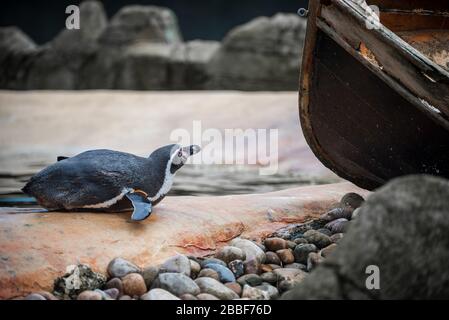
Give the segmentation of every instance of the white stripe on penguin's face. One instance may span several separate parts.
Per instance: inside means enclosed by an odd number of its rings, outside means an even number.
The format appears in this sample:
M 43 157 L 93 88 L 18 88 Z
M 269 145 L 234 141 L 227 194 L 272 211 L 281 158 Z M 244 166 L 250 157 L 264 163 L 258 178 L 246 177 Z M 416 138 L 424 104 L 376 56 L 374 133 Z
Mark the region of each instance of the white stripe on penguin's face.
M 177 164 L 181 163 L 179 157 L 179 153 L 182 152 L 182 148 L 178 147 L 171 155 L 166 167 L 165 171 L 164 180 L 162 185 L 160 189 L 157 193 L 156 195 L 151 198 L 148 199 L 153 202 L 157 200 L 161 197 L 166 195 L 168 193 L 172 186 L 175 173 L 171 173 L 171 168 L 172 164 Z

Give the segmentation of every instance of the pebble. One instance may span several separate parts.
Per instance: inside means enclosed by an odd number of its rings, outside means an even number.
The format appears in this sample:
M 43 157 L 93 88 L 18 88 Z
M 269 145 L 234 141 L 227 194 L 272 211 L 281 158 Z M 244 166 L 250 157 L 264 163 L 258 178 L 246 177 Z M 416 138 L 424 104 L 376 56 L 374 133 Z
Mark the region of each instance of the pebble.
M 36 293 L 42 296 L 47 300 L 60 300 L 51 293 L 46 291 L 41 291 Z
M 337 247 L 338 246 L 334 243 L 324 248 L 320 251 L 320 255 L 324 258 L 327 258 Z
M 333 243 L 338 243 L 344 236 L 344 234 L 342 233 L 337 233 L 333 234 L 330 238 Z
M 308 242 L 305 238 L 301 237 L 300 238 L 296 238 L 294 241 L 297 245 L 302 244 L 307 244 Z
M 291 249 L 284 249 L 276 251 L 276 253 L 279 257 L 283 264 L 289 264 L 294 262 L 295 260 L 295 258 Z
M 317 253 L 313 252 L 309 254 L 307 262 L 307 269 L 309 272 L 313 270 L 316 266 L 323 262 L 324 258 Z
M 115 300 L 120 296 L 120 291 L 116 288 L 109 288 L 111 289 L 107 289 L 103 291 L 104 293 L 112 299 Z
M 262 264 L 260 267 L 260 269 L 261 273 L 270 272 L 274 269 L 269 265 L 265 264 Z
M 307 263 L 307 259 L 310 252 L 316 252 L 318 251 L 317 247 L 313 244 L 300 244 L 295 248 L 294 252 L 295 262 L 305 264 Z
M 127 295 L 123 295 L 118 299 L 121 300 L 133 300 L 132 297 L 131 297 Z
M 226 267 L 219 264 L 211 263 L 205 265 L 205 268 L 208 268 L 214 270 L 218 273 L 219 277 L 219 281 L 224 283 L 229 282 L 235 282 L 236 280 L 234 275 L 232 271 Z
M 102 300 L 103 298 L 101 294 L 101 293 L 95 291 L 89 290 L 87 290 L 82 292 L 78 295 L 77 300 Z
M 267 282 L 268 283 L 273 284 L 277 283 L 278 276 L 273 272 L 265 272 L 267 273 L 263 273 L 260 277 L 261 278 L 263 282 Z
M 215 296 L 220 299 L 225 300 L 230 300 L 239 297 L 235 292 L 216 280 L 212 278 L 202 277 L 195 280 L 196 284 L 199 286 L 201 293 L 207 293 Z
M 265 239 L 264 244 L 268 251 L 271 251 L 276 252 L 276 251 L 288 248 L 288 246 L 287 241 L 281 238 L 276 237 L 274 238 L 269 238 Z
M 98 289 L 95 289 L 94 291 L 99 293 L 101 296 L 103 301 L 104 300 L 116 300 L 114 299 L 102 290 Z
M 260 272 L 260 268 L 261 264 L 260 264 L 259 260 L 254 258 L 255 259 L 252 259 L 244 261 L 245 273 L 248 274 L 259 274 Z
M 131 273 L 138 273 L 140 272 L 140 268 L 136 266 L 136 265 L 124 259 L 119 257 L 119 258 L 112 259 L 107 268 L 108 273 L 110 277 L 115 278 L 116 277 L 121 278 Z
M 265 252 L 255 243 L 249 240 L 244 239 L 240 238 L 235 238 L 230 242 L 231 246 L 234 246 L 239 248 L 245 253 L 247 261 L 248 260 L 253 259 L 257 259 L 259 262 L 261 264 L 265 262 Z
M 198 280 L 198 278 L 207 277 L 212 278 L 218 281 L 219 281 L 220 278 L 218 272 L 212 269 L 206 268 L 201 270 L 197 277 Z
M 260 285 L 255 287 L 256 288 L 266 292 L 269 295 L 270 299 L 277 299 L 279 296 L 279 292 L 277 288 L 268 283 L 265 282 Z
M 141 274 L 135 273 L 131 273 L 122 278 L 123 288 L 124 295 L 125 294 L 131 296 L 140 296 L 146 293 L 147 291 L 147 287 L 146 287 L 144 279 Z
M 243 262 L 246 258 L 245 254 L 240 248 L 232 246 L 225 246 L 219 250 L 218 251 L 215 256 L 217 258 L 223 261 L 227 264 L 232 261 L 235 260 L 243 260 Z
M 365 201 L 363 197 L 356 193 L 346 193 L 342 198 L 340 202 L 343 206 L 349 206 L 355 209 L 359 208 L 363 203 Z
M 34 293 L 32 293 L 28 295 L 23 299 L 26 300 L 48 300 L 45 297 L 40 294 Z
M 281 266 L 276 264 L 269 264 L 269 266 L 273 269 L 271 270 L 275 270 L 281 268 Z
M 215 296 L 211 294 L 205 293 L 200 293 L 202 294 L 198 294 L 197 297 L 198 300 L 221 300 Z
M 254 274 L 247 274 L 237 279 L 237 281 L 241 286 L 245 286 L 243 285 L 247 284 L 251 286 L 256 286 L 262 284 L 263 280 L 262 280 L 261 276 Z
M 329 222 L 337 219 L 342 218 L 350 219 L 353 211 L 355 210 L 351 207 L 347 206 L 343 207 L 338 207 L 333 209 L 322 215 L 321 216 L 320 218 L 325 221 Z
M 153 289 L 152 289 L 148 292 L 140 297 L 141 300 L 180 300 L 180 299 L 171 293 L 163 289 L 157 288 Z
M 249 286 L 250 285 L 244 285 L 242 293 L 242 298 L 248 298 L 251 300 L 269 300 L 270 298 L 269 294 L 267 292 L 257 288 Z
M 245 271 L 245 267 L 243 261 L 241 260 L 236 260 L 229 262 L 228 266 L 235 276 L 237 278 L 243 275 Z
M 187 276 L 190 276 L 191 272 L 190 265 L 190 260 L 184 255 L 179 254 L 166 260 L 160 267 L 160 273 L 171 272 L 178 273 L 182 273 Z
M 307 266 L 305 264 L 297 263 L 290 263 L 292 264 L 288 264 L 283 267 L 286 268 L 290 268 L 297 269 L 305 271 L 307 270 Z
M 145 281 L 147 288 L 150 288 L 153 282 L 157 277 L 159 273 L 159 268 L 155 266 L 150 266 L 143 269 L 142 273 L 141 273 Z
M 196 295 L 200 293 L 200 289 L 196 283 L 189 277 L 183 274 L 179 273 L 161 273 L 154 282 L 152 288 L 160 288 L 165 290 L 177 296 L 180 296 L 184 294 L 189 294 Z
M 308 231 L 304 233 L 304 237 L 309 243 L 313 244 L 318 248 L 323 248 L 331 244 L 332 242 L 328 236 L 315 230 L 308 230 Z
M 317 230 L 317 231 L 330 237 L 332 234 L 332 232 L 328 229 L 325 228 L 321 228 Z
M 105 286 L 106 289 L 112 289 L 114 288 L 118 290 L 119 292 L 119 296 L 123 295 L 123 286 L 122 282 L 120 278 L 113 278 L 107 282 Z
M 281 263 L 279 256 L 274 252 L 269 251 L 267 252 L 266 253 L 266 258 L 265 263 L 268 264 L 273 264 L 280 265 Z
M 293 241 L 288 240 L 286 241 L 289 249 L 294 250 L 294 248 L 295 248 L 297 244 Z
M 204 260 L 201 263 L 201 267 L 204 268 L 205 268 L 205 265 L 211 263 L 219 264 L 226 267 L 227 266 L 225 262 L 219 259 L 215 258 L 208 258 Z
M 240 296 L 242 292 L 242 288 L 240 284 L 236 282 L 228 282 L 230 283 L 225 283 L 225 286 L 232 290 L 239 296 Z
M 196 261 L 192 259 L 189 259 L 190 264 L 191 274 L 190 276 L 193 278 L 196 278 L 199 273 L 201 269 L 201 264 Z
M 191 294 L 184 294 L 180 296 L 180 299 L 183 300 L 197 300 L 199 299 L 195 296 Z
M 302 281 L 307 275 L 307 273 L 299 269 L 293 268 L 282 268 L 284 269 L 279 269 L 274 271 L 274 273 L 278 276 L 278 280 L 280 281 L 285 280 L 297 280 Z
M 329 229 L 333 234 L 338 233 L 342 233 L 346 232 L 348 225 L 349 227 L 349 222 L 348 220 L 344 218 L 340 218 L 340 219 L 335 220 L 328 223 L 325 227 Z

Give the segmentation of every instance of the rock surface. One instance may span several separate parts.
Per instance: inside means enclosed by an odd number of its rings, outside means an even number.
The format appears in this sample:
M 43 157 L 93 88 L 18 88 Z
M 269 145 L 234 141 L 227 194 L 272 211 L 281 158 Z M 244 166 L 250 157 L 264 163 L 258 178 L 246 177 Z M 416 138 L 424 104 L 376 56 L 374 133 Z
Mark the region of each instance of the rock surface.
M 449 263 L 448 239 L 449 227 L 449 180 L 428 176 L 409 176 L 395 179 L 369 197 L 365 204 L 360 209 L 360 214 L 352 224 L 344 238 L 339 241 L 338 248 L 298 287 L 284 295 L 284 299 L 424 299 L 449 299 L 449 272 L 446 267 Z M 375 285 L 368 277 L 374 275 L 374 271 L 367 272 L 368 266 L 377 266 L 379 270 L 380 287 L 369 290 L 366 284 Z
M 297 80 L 299 76 L 299 63 L 302 50 L 302 45 L 305 33 L 305 20 L 294 14 L 277 14 L 272 17 L 259 17 L 241 26 L 236 27 L 227 34 L 220 49 L 211 62 L 211 71 L 213 75 L 212 87 L 226 89 L 249 90 L 258 90 L 270 88 L 269 90 L 297 90 Z
M 201 293 L 205 293 L 210 294 L 220 299 L 225 300 L 229 300 L 234 299 L 239 297 L 234 291 L 227 287 L 223 284 L 214 279 L 206 277 L 202 277 L 195 280 L 196 284 L 200 287 Z
M 318 216 L 328 204 L 348 191 L 359 190 L 350 184 L 314 186 L 261 195 L 215 197 L 177 197 L 167 198 L 162 205 L 157 207 L 150 218 L 141 223 L 128 223 L 128 213 L 109 214 L 89 213 L 57 213 L 10 214 L 11 209 L 3 209 L 0 215 L 0 251 L 3 257 L 0 261 L 0 297 L 7 298 L 42 290 L 51 291 L 53 279 L 60 276 L 60 272 L 76 257 L 82 262 L 89 264 L 95 270 L 106 273 L 108 264 L 114 257 L 125 256 L 139 266 L 147 265 L 149 260 L 155 264 L 163 261 L 177 252 L 204 255 L 212 252 L 217 249 L 216 244 L 239 236 L 258 237 L 269 234 L 287 224 L 281 219 L 277 222 L 270 221 L 265 215 L 267 208 L 279 206 L 283 211 L 278 211 L 279 218 L 283 217 L 284 221 L 304 221 L 305 217 Z M 254 255 L 264 259 L 265 253 L 253 242 L 240 238 L 232 244 L 241 244 L 248 256 Z M 210 213 L 213 207 L 214 221 L 210 220 Z M 14 270 L 15 278 L 10 277 L 10 270 Z M 192 208 L 187 216 L 185 208 Z M 308 202 L 312 194 L 314 201 Z M 106 252 L 104 246 L 109 247 Z M 34 259 L 27 259 L 28 255 Z M 186 257 L 189 268 L 190 263 Z

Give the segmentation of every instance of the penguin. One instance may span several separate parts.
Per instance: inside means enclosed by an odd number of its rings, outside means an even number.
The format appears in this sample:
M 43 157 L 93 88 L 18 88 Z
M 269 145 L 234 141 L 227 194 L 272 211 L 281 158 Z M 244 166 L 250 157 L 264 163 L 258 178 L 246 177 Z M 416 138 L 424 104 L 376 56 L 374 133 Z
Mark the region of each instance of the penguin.
M 172 186 L 174 175 L 186 162 L 189 157 L 199 152 L 201 148 L 196 145 L 183 147 L 177 144 L 172 144 L 158 148 L 147 158 L 141 157 L 128 153 L 104 149 L 96 150 L 89 150 L 72 157 L 58 157 L 57 162 L 45 168 L 30 179 L 22 190 L 25 194 L 35 197 L 38 203 L 49 211 L 63 210 L 68 211 L 96 211 L 113 212 L 134 209 L 131 218 L 135 221 L 145 220 L 151 213 L 152 208 L 164 198 Z

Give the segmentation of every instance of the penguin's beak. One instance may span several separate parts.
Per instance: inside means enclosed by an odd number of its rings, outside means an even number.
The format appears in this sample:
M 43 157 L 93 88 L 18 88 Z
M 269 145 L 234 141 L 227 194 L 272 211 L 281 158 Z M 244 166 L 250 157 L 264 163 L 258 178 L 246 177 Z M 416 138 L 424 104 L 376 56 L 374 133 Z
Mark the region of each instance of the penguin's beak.
M 188 148 L 188 152 L 191 157 L 193 155 L 196 154 L 201 151 L 201 147 L 197 145 L 192 145 L 188 147 L 185 148 Z

